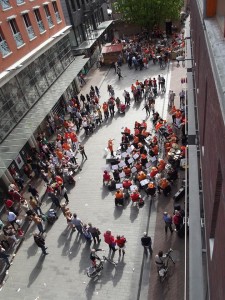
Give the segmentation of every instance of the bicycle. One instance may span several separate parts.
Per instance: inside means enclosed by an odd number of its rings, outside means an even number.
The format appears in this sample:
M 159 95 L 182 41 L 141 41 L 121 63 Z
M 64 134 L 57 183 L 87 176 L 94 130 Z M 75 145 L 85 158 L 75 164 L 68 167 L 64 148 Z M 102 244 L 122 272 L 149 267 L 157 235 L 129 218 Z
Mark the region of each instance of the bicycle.
M 163 256 L 164 260 L 163 265 L 158 268 L 158 273 L 160 281 L 161 282 L 163 282 L 167 277 L 168 276 L 169 262 L 170 260 L 175 266 L 175 262 L 174 260 L 170 254 L 171 253 L 173 252 L 173 249 L 170 248 L 168 252 Z
M 117 263 L 112 260 L 111 260 L 105 256 L 101 257 L 103 258 L 101 260 L 96 254 L 96 258 L 100 261 L 98 265 L 96 265 L 96 267 L 91 266 L 88 268 L 87 269 L 87 276 L 90 278 L 94 278 L 101 275 L 101 271 L 103 270 L 104 266 L 104 262 L 107 261 L 111 264 L 115 266 L 116 268 L 117 264 Z

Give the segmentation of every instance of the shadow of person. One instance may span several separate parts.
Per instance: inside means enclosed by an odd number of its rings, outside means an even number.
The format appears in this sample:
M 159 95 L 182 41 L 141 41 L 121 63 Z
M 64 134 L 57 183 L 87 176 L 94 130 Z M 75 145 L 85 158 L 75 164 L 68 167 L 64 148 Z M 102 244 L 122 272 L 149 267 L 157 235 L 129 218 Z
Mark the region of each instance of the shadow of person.
M 37 245 L 34 243 L 27 249 L 27 259 L 28 259 L 32 256 L 33 256 L 37 253 L 38 249 Z
M 67 240 L 69 235 L 72 235 L 72 233 L 70 229 L 67 228 L 59 235 L 58 240 L 58 248 L 59 248 L 63 245 L 64 245 Z
M 130 215 L 130 219 L 132 223 L 133 223 L 138 216 L 139 212 L 139 209 L 137 205 L 131 205 L 130 209 L 131 209 Z
M 85 291 L 86 293 L 86 300 L 91 300 L 93 298 L 96 287 L 96 284 L 98 280 L 98 276 L 96 277 L 92 279 L 91 278 L 87 286 L 86 287 Z
M 46 256 L 42 254 L 41 255 L 36 265 L 31 273 L 29 277 L 29 282 L 27 286 L 28 287 L 30 287 L 35 281 L 39 275 L 42 270 L 42 266 Z
M 124 257 L 123 255 L 121 260 L 121 256 L 119 256 L 119 260 L 117 266 L 115 270 L 115 274 L 113 278 L 113 286 L 115 287 L 117 284 L 121 279 L 123 274 L 124 268 L 126 265 L 126 263 L 124 261 Z
M 76 257 L 81 247 L 82 242 L 81 237 L 82 236 L 78 233 L 75 240 L 73 245 L 69 250 L 69 256 L 68 254 L 69 260 L 71 260 Z
M 84 270 L 88 268 L 88 263 L 90 266 L 90 260 L 89 258 L 91 250 L 90 251 L 91 245 L 91 243 L 87 241 L 85 247 L 82 249 L 81 256 L 79 264 L 80 270 L 79 268 L 79 273 L 83 272 Z
M 122 215 L 123 211 L 123 206 L 115 206 L 114 213 L 114 219 L 117 219 Z

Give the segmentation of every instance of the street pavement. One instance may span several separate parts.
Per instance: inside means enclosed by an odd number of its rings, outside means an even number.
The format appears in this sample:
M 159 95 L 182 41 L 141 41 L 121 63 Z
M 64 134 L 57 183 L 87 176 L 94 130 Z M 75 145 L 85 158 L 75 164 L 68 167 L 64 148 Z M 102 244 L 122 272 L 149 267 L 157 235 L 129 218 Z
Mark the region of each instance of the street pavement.
M 67 223 L 61 212 L 59 218 L 54 225 L 47 227 L 46 239 L 49 255 L 41 256 L 41 250 L 34 244 L 32 234 L 36 230 L 35 225 L 31 225 L 18 252 L 15 257 L 6 277 L 6 281 L 0 292 L 0 298 L 9 300 L 54 299 L 118 299 L 122 300 L 135 299 L 182 299 L 183 284 L 182 279 L 184 266 L 182 262 L 184 242 L 176 237 L 175 233 L 170 238 L 170 232 L 166 238 L 162 218 L 162 213 L 165 209 L 172 213 L 173 205 L 172 199 L 166 198 L 161 195 L 154 200 L 146 199 L 144 207 L 139 209 L 128 204 L 123 208 L 114 208 L 114 193 L 108 191 L 102 184 L 102 169 L 105 165 L 105 150 L 109 137 L 114 139 L 115 150 L 119 145 L 123 128 L 127 126 L 133 129 L 134 122 L 144 120 L 146 116 L 143 109 L 144 103 L 136 104 L 131 100 L 131 106 L 124 115 L 115 114 L 114 118 L 110 119 L 94 131 L 90 137 L 86 138 L 82 129 L 80 139 L 84 145 L 88 160 L 82 164 L 82 170 L 76 177 L 76 187 L 69 189 L 69 207 L 72 212 L 76 212 L 79 217 L 86 223 L 90 222 L 99 228 L 102 234 L 108 229 L 112 230 L 113 235 L 125 235 L 127 240 L 125 257 L 120 259 L 117 251 L 113 259 L 118 262 L 117 268 L 106 262 L 102 274 L 99 278 L 89 279 L 86 275 L 86 268 L 90 265 L 89 254 L 93 244 L 88 243 L 75 232 L 72 233 L 66 229 Z M 124 88 L 130 92 L 130 87 L 135 81 L 164 74 L 167 85 L 167 93 L 157 98 L 155 108 L 163 117 L 167 117 L 168 93 L 169 89 L 174 86 L 173 90 L 178 94 L 181 88 L 180 77 L 185 75 L 184 68 L 176 68 L 173 62 L 167 70 L 160 70 L 158 65 L 151 65 L 149 69 L 141 71 L 129 70 L 126 64 L 121 68 L 123 79 L 119 80 L 113 69 L 95 69 L 90 71 L 87 77 L 87 84 L 81 89 L 84 96 L 89 90 L 91 85 L 100 87 L 100 103 L 108 100 L 107 85 L 111 84 L 114 88 L 116 97 L 122 97 Z M 167 281 L 167 287 L 160 286 L 158 280 L 154 262 L 149 256 L 146 257 L 139 240 L 145 230 L 153 238 L 153 256 L 161 249 L 166 251 L 171 247 L 175 249 L 174 256 L 177 263 L 172 275 Z M 102 235 L 99 247 L 106 250 L 105 254 L 108 255 L 108 248 Z M 42 210 L 47 211 L 51 201 L 45 198 Z M 36 184 L 43 195 L 45 187 L 39 180 Z M 151 120 L 147 118 L 148 129 L 151 129 Z M 176 192 L 178 187 L 174 185 L 172 195 Z M 80 163 L 82 157 L 78 155 Z

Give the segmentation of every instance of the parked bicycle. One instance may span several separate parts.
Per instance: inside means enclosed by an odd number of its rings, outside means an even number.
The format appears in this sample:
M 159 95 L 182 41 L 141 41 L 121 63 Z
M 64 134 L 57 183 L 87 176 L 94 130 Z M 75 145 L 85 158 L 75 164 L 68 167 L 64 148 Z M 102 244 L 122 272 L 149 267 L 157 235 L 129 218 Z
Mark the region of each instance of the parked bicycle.
M 175 266 L 175 262 L 171 254 L 173 251 L 174 250 L 170 248 L 168 252 L 164 254 L 163 253 L 162 251 L 159 251 L 158 255 L 156 255 L 155 262 L 157 266 L 158 275 L 161 283 L 162 282 L 166 279 L 166 278 L 168 275 L 169 264 L 170 260 Z
M 94 278 L 101 275 L 101 273 L 104 267 L 104 262 L 106 261 L 115 266 L 116 268 L 117 264 L 117 263 L 103 255 L 101 259 L 95 252 L 94 255 L 95 259 L 93 264 L 93 259 L 92 262 L 92 267 L 91 265 L 88 269 L 87 267 L 87 276 L 90 278 Z M 96 260 L 100 261 L 99 262 L 97 265 Z M 101 251 L 105 251 L 101 249 L 102 250 L 98 249 Z

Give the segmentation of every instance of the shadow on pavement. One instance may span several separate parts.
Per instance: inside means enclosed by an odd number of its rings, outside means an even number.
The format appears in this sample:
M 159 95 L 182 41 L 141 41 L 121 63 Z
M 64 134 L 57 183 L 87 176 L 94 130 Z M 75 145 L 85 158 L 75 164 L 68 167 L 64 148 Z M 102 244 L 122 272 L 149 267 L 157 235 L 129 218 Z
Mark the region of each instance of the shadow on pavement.
M 133 223 L 138 216 L 139 212 L 139 208 L 135 205 L 131 205 L 130 208 L 130 221 Z
M 36 265 L 31 273 L 29 277 L 29 282 L 27 287 L 30 287 L 35 281 L 39 275 L 42 269 L 42 266 L 45 259 L 45 255 L 42 255 L 42 253 Z
M 27 259 L 28 259 L 32 256 L 36 255 L 36 254 L 38 250 L 38 246 L 34 243 L 28 248 L 27 253 Z

